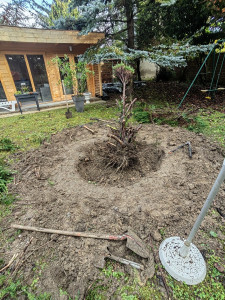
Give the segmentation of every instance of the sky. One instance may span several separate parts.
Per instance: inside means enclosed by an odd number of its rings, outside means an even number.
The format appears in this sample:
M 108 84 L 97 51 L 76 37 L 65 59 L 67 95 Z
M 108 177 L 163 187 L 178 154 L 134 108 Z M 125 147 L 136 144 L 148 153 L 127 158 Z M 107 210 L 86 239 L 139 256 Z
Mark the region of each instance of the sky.
M 33 16 L 32 18 L 28 9 L 26 14 L 28 17 L 28 26 L 32 26 L 35 21 L 33 18 Z M 1 13 L 3 5 L 5 4 L 5 5 L 10 2 L 12 1 L 10 0 L 0 0 L 0 13 Z M 42 2 L 42 0 L 36 0 L 37 3 L 41 4 Z M 54 0 L 46 0 L 46 2 L 50 3 Z
M 26 11 L 24 11 L 26 17 L 27 16 L 26 26 L 32 27 L 35 26 L 36 28 L 36 21 L 33 17 L 29 11 L 29 9 Z M 0 0 L 0 13 L 1 13 L 3 5 L 5 5 L 10 2 L 12 1 L 10 0 Z M 42 2 L 42 0 L 36 0 L 36 2 L 41 4 Z M 53 1 L 51 0 L 47 0 L 47 2 L 51 3 Z
M 5 4 L 9 2 L 9 0 L 0 0 L 0 5 L 3 4 Z
M 1 4 L 5 4 L 11 1 L 9 0 L 0 0 L 0 7 L 1 5 Z M 41 0 L 36 0 L 37 3 L 41 3 L 43 1 Z M 51 3 L 52 1 L 51 0 L 47 0 L 47 2 Z

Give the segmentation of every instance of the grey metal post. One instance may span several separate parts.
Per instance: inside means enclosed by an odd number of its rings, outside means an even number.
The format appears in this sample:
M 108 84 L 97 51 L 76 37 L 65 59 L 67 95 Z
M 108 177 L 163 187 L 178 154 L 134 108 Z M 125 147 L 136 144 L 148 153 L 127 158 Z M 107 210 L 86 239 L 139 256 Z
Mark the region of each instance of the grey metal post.
M 223 165 L 217 178 L 205 202 L 198 217 L 197 218 L 193 227 L 188 237 L 180 251 L 180 255 L 183 257 L 186 257 L 189 251 L 189 248 L 192 241 L 204 218 L 207 212 L 219 189 L 222 183 L 225 179 L 225 161 L 224 159 Z

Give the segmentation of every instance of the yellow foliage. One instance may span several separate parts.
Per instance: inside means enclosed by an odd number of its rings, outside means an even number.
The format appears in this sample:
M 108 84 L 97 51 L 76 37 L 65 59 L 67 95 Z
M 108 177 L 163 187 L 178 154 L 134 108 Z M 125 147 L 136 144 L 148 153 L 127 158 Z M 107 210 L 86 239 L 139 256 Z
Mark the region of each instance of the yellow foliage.
M 72 0 L 67 0 L 63 1 L 59 0 L 55 0 L 51 6 L 51 9 L 49 14 L 48 21 L 49 25 L 52 26 L 54 25 L 54 20 L 56 20 L 61 17 L 64 18 L 68 16 L 72 16 L 76 18 L 78 17 L 78 12 L 77 8 L 73 9 L 74 10 L 69 11 L 69 7 Z
M 220 45 L 218 46 L 220 47 L 215 50 L 217 54 L 218 53 L 225 53 L 225 42 L 224 42 L 220 44 L 218 44 L 218 40 L 214 40 L 216 41 L 213 43 Z

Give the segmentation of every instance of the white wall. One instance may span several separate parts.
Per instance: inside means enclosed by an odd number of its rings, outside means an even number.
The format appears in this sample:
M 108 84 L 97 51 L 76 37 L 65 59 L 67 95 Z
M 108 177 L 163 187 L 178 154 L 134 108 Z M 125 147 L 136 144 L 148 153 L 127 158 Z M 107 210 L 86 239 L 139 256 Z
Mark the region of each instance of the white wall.
M 140 68 L 141 76 L 142 80 L 147 80 L 155 77 L 156 75 L 157 67 L 158 69 L 157 65 L 146 60 L 142 60 L 140 63 Z

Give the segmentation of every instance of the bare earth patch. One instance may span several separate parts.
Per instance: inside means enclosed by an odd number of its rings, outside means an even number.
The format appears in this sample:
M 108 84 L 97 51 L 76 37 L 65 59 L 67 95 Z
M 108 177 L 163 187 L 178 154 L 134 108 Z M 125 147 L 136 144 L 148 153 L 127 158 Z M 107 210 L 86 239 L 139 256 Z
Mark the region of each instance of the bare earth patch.
M 39 149 L 17 155 L 18 162 L 14 167 L 18 172 L 14 183 L 10 185 L 10 192 L 18 194 L 21 200 L 16 203 L 12 213 L 2 226 L 9 236 L 15 234 L 15 230 L 10 228 L 11 223 L 64 230 L 119 234 L 126 232 L 129 227 L 149 246 L 149 234 L 153 235 L 158 246 L 161 238 L 158 230 L 165 231 L 165 237 L 175 236 L 186 238 L 215 180 L 222 165 L 223 159 L 220 149 L 208 141 L 201 134 L 197 135 L 180 128 L 172 128 L 166 125 L 162 126 L 146 125 L 139 131 L 137 139 L 138 159 L 134 167 L 121 172 L 114 168 L 112 172 L 105 166 L 105 146 L 109 129 L 102 123 L 88 125 L 96 132 L 94 136 L 84 128 L 76 127 L 52 136 L 50 143 L 45 142 Z M 52 293 L 54 299 L 59 299 L 59 288 L 68 291 L 71 296 L 84 295 L 90 285 L 98 275 L 99 271 L 95 266 L 97 256 L 103 252 L 108 246 L 113 254 L 119 255 L 143 264 L 147 266 L 146 260 L 139 257 L 126 248 L 124 242 L 97 240 L 86 238 L 78 238 L 33 232 L 23 231 L 9 247 L 4 246 L 4 256 L 6 263 L 16 253 L 22 250 L 31 237 L 33 238 L 24 255 L 25 260 L 20 268 L 27 284 L 32 284 L 34 262 L 39 261 L 40 265 L 45 262 L 39 284 L 41 290 Z M 207 233 L 206 236 L 200 229 L 194 242 L 201 250 L 205 250 L 201 243 L 208 244 L 210 248 L 215 250 L 218 256 L 223 256 L 223 248 L 217 239 L 212 239 L 208 234 L 211 230 L 218 232 L 220 224 L 224 219 L 219 215 L 209 213 L 206 217 L 201 228 Z M 213 206 L 219 208 L 225 215 L 225 188 L 223 184 Z M 169 152 L 181 144 L 188 141 L 192 142 L 193 158 L 189 158 L 187 148 L 181 149 L 171 154 Z M 140 273 L 140 282 L 144 282 L 149 276 Z M 123 270 L 129 272 L 130 268 L 122 266 Z

